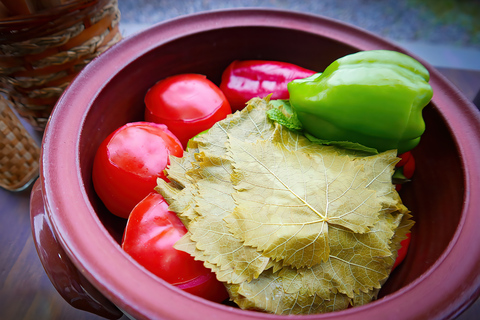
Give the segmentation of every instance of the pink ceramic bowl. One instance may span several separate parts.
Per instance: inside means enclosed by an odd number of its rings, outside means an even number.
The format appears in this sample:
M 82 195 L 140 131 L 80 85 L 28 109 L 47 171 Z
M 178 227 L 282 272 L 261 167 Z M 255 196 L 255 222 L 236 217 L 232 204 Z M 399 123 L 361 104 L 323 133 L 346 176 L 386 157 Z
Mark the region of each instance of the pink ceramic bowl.
M 403 201 L 412 210 L 416 223 L 413 230 L 411 247 L 405 261 L 392 275 L 382 290 L 379 300 L 364 306 L 328 314 L 305 316 L 276 316 L 209 302 L 183 292 L 154 277 L 124 253 L 119 245 L 125 221 L 108 213 L 94 192 L 91 175 L 94 154 L 101 141 L 112 131 L 126 122 L 143 119 L 143 98 L 148 88 L 161 78 L 180 73 L 191 72 L 203 74 L 218 84 L 223 69 L 234 59 L 264 59 L 286 61 L 320 71 L 337 58 L 360 50 L 387 49 L 405 52 L 402 48 L 357 28 L 317 16 L 281 11 L 248 9 L 198 14 L 162 23 L 123 41 L 89 64 L 65 92 L 54 111 L 44 136 L 41 163 L 41 177 L 34 188 L 31 201 L 32 224 L 39 255 L 52 281 L 62 295 L 73 305 L 112 318 L 118 317 L 125 313 L 136 319 L 392 319 L 452 319 L 478 297 L 480 285 L 480 116 L 475 107 L 434 69 L 424 62 L 431 73 L 431 84 L 435 93 L 432 102 L 423 110 L 427 129 L 419 146 L 413 151 L 417 161 L 417 170 L 413 182 L 402 190 Z

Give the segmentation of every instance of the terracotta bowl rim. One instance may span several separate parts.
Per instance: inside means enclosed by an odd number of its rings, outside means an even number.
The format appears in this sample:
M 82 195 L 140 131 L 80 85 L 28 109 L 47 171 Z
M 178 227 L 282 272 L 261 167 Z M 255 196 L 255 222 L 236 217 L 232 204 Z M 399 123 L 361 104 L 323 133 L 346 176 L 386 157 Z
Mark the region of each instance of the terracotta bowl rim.
M 399 319 L 412 319 L 411 307 L 398 310 L 399 306 L 419 305 L 418 298 L 423 297 L 421 306 L 415 309 L 419 318 L 451 317 L 455 315 L 479 296 L 480 278 L 475 271 L 480 265 L 480 233 L 474 227 L 480 225 L 480 214 L 473 211 L 480 206 L 480 200 L 475 198 L 473 194 L 480 194 L 480 153 L 471 146 L 480 146 L 480 117 L 474 106 L 436 70 L 426 62 L 391 42 L 358 28 L 329 18 L 297 12 L 272 9 L 237 9 L 206 12 L 173 19 L 156 25 L 123 40 L 88 65 L 72 83 L 59 100 L 45 131 L 42 147 L 41 168 L 41 181 L 46 210 L 58 239 L 73 262 L 89 281 L 123 311 L 135 317 L 154 317 L 200 319 L 206 314 L 213 312 L 236 320 L 246 316 L 250 319 L 281 319 L 286 317 L 241 310 L 209 302 L 185 293 L 152 276 L 126 255 L 102 225 L 88 199 L 79 168 L 79 143 L 88 108 L 78 108 L 82 104 L 88 107 L 106 84 L 118 71 L 119 67 L 125 66 L 161 44 L 190 34 L 228 27 L 259 26 L 284 28 L 289 27 L 342 41 L 360 50 L 389 49 L 408 53 L 426 65 L 431 74 L 431 83 L 435 92 L 433 101 L 452 132 L 456 132 L 454 138 L 462 161 L 465 191 L 463 208 L 459 226 L 447 249 L 431 268 L 410 284 L 383 298 L 361 307 L 322 315 L 302 316 L 302 319 L 352 319 L 373 314 L 373 309 L 378 318 L 385 318 L 396 310 Z M 181 306 L 185 301 L 189 301 L 189 308 L 182 308 L 182 316 L 174 312 L 170 306 Z M 460 248 L 468 245 L 472 254 L 468 257 L 463 256 Z M 435 292 L 454 290 L 439 297 L 431 293 L 433 287 Z M 107 265 L 115 265 L 120 272 L 111 272 Z M 139 295 L 132 288 L 154 294 Z M 447 274 L 453 284 L 449 287 L 444 281 Z M 159 297 L 167 307 L 159 308 Z M 456 108 L 449 106 L 448 102 L 462 107 Z M 63 214 L 73 210 L 77 213 L 68 215 Z M 456 259 L 463 259 L 461 264 L 456 263 Z M 105 260 L 109 261 L 106 266 L 101 263 Z M 469 283 L 459 283 L 468 279 Z M 100 71 L 106 69 L 112 73 Z

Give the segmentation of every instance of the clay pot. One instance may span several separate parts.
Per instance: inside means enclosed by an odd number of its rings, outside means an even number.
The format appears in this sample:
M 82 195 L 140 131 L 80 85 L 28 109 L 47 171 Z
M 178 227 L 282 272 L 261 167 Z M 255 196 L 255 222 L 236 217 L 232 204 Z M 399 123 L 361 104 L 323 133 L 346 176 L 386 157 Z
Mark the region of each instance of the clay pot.
M 337 58 L 356 51 L 376 49 L 405 50 L 379 37 L 354 27 L 322 17 L 283 11 L 246 9 L 198 14 L 165 22 L 121 41 L 87 66 L 66 91 L 56 106 L 46 130 L 42 146 L 41 176 L 32 193 L 32 224 L 39 254 L 52 281 L 65 298 L 80 308 L 113 318 L 125 313 L 136 319 L 293 319 L 285 316 L 275 316 L 209 302 L 181 291 L 153 276 L 124 253 L 119 245 L 125 221 L 108 213 L 94 192 L 91 176 L 94 153 L 101 142 L 110 132 L 127 122 L 141 120 L 144 112 L 143 98 L 147 90 L 158 80 L 171 75 L 188 72 L 203 74 L 218 84 L 223 70 L 235 59 L 262 59 L 286 61 L 320 71 Z M 419 146 L 413 150 L 417 165 L 414 181 L 401 191 L 402 199 L 413 213 L 416 224 L 413 229 L 411 246 L 405 261 L 391 276 L 381 291 L 379 299 L 364 306 L 322 315 L 299 316 L 298 319 L 442 319 L 454 317 L 476 299 L 480 291 L 480 231 L 480 118 L 478 110 L 437 71 L 419 58 L 412 55 L 426 65 L 431 74 L 431 84 L 435 93 L 432 101 L 425 109 L 426 132 Z

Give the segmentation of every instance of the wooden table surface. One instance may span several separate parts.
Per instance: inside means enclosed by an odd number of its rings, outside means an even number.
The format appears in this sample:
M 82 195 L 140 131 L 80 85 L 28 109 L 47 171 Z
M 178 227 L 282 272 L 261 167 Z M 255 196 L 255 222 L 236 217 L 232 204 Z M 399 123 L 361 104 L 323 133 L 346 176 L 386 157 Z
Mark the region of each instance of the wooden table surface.
M 50 319 L 79 319 L 92 320 L 101 318 L 92 314 L 73 308 L 57 293 L 44 271 L 36 252 L 30 228 L 29 205 L 30 188 L 24 191 L 13 193 L 0 188 L 0 303 L 0 319 L 7 320 L 33 319 L 37 320 Z M 480 71 L 475 71 L 437 68 L 472 101 L 480 89 Z M 462 320 L 480 319 L 480 299 L 456 319 Z M 123 319 L 127 319 L 124 315 Z

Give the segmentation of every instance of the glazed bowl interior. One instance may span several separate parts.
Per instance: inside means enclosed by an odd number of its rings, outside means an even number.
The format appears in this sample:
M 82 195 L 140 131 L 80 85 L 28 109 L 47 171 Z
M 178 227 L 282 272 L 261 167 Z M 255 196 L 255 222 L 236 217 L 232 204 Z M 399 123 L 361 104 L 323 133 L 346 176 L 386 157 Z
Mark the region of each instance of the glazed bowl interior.
M 287 25 L 261 25 L 228 25 L 221 28 L 207 28 L 195 31 L 183 30 L 184 34 L 168 36 L 169 31 L 157 26 L 114 47 L 105 54 L 104 63 L 110 58 L 122 56 L 120 66 L 107 68 L 108 80 L 95 90 L 86 106 L 78 106 L 85 109 L 77 135 L 79 140 L 77 169 L 86 198 L 100 224 L 119 247 L 126 221 L 110 214 L 103 205 L 94 191 L 91 175 L 94 155 L 102 140 L 115 129 L 128 122 L 142 120 L 144 109 L 143 98 L 148 89 L 157 81 L 168 76 L 183 73 L 202 73 L 218 85 L 223 71 L 232 60 L 254 59 L 276 60 L 290 62 L 312 70 L 323 71 L 326 66 L 339 57 L 362 50 L 381 49 L 403 50 L 372 35 L 364 35 L 361 31 L 342 26 L 340 31 L 321 31 L 314 34 L 308 30 L 292 29 Z M 425 276 L 445 255 L 461 224 L 465 193 L 465 173 L 458 141 L 434 99 L 423 111 L 427 129 L 419 146 L 413 150 L 417 167 L 413 182 L 404 186 L 400 193 L 405 204 L 412 212 L 416 223 L 412 231 L 412 241 L 406 260 L 392 274 L 380 293 L 380 298 L 394 295 Z M 78 84 L 69 90 L 79 90 L 81 82 L 88 81 L 88 75 L 102 72 L 102 59 L 98 59 L 76 80 Z M 338 40 L 338 35 L 341 31 L 348 35 L 345 40 Z M 329 21 L 326 25 L 330 28 L 337 23 Z M 357 37 L 368 40 L 348 40 Z M 128 49 L 136 46 L 136 51 Z M 142 50 L 138 51 L 140 42 Z M 139 268 L 137 272 L 145 272 Z
M 91 180 L 91 171 L 94 152 L 104 138 L 111 132 L 128 121 L 142 120 L 144 108 L 143 98 L 147 90 L 158 80 L 172 75 L 184 73 L 195 73 L 204 74 L 218 85 L 222 72 L 232 60 L 258 59 L 285 61 L 297 64 L 309 69 L 321 71 L 332 61 L 344 55 L 356 52 L 358 49 L 327 38 L 319 38 L 307 33 L 291 30 L 265 27 L 259 28 L 239 27 L 235 28 L 209 31 L 180 38 L 156 48 L 130 63 L 109 81 L 92 104 L 82 130 L 80 150 L 81 158 L 80 166 L 89 197 L 104 225 L 116 240 L 120 241 L 125 221 L 113 218 L 105 209 L 94 192 Z M 463 189 L 462 175 L 459 155 L 447 126 L 436 110 L 433 103 L 426 107 L 424 114 L 427 130 L 421 144 L 414 152 L 418 169 L 413 183 L 403 188 L 402 197 L 408 208 L 413 212 L 416 223 L 413 232 L 411 250 L 404 264 L 392 276 L 382 291 L 382 295 L 399 289 L 423 274 L 440 256 L 450 241 L 457 227 L 462 207 Z M 443 165 L 449 164 L 448 176 L 438 174 L 439 169 L 431 165 L 431 159 L 435 159 Z M 287 51 L 283 42 L 286 38 L 291 43 Z M 448 198 L 448 214 L 437 214 L 444 211 Z M 305 43 L 311 44 L 305 49 Z M 450 183 L 441 183 L 444 179 Z

